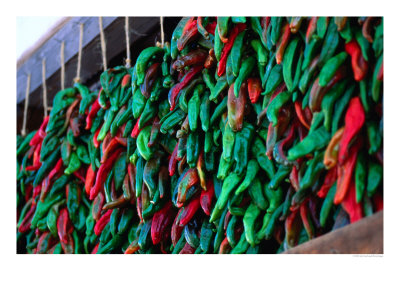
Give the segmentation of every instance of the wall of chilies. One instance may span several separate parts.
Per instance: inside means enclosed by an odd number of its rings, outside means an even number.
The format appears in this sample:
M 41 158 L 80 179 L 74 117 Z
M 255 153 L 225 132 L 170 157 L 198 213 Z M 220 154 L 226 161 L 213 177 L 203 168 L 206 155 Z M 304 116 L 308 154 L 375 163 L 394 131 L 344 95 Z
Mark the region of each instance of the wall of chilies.
M 38 130 L 17 137 L 17 247 L 21 253 L 196 253 L 279 253 L 329 232 L 346 223 L 352 223 L 383 209 L 383 19 L 379 17 L 184 17 L 176 27 L 170 41 L 144 49 L 131 66 L 112 66 L 100 75 L 101 91 L 93 91 L 79 82 L 58 92 L 54 99 L 51 111 Z

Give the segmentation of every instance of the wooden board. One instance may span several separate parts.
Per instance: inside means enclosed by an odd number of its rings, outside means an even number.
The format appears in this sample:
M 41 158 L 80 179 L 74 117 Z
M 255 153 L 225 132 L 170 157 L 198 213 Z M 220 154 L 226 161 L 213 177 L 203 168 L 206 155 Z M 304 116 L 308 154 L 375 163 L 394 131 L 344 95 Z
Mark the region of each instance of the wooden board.
M 48 105 L 52 106 L 52 100 L 61 87 L 60 78 L 60 55 L 61 41 L 65 41 L 65 87 L 71 86 L 76 75 L 77 63 L 77 56 L 79 45 L 79 24 L 84 23 L 83 45 L 81 73 L 81 82 L 95 89 L 98 85 L 99 77 L 103 69 L 99 32 L 98 17 L 73 17 L 54 34 L 50 34 L 50 38 L 44 40 L 43 44 L 35 46 L 37 50 L 28 57 L 24 57 L 24 61 L 18 63 L 17 74 L 17 133 L 21 130 L 26 87 L 27 74 L 31 73 L 31 83 L 27 124 L 27 132 L 38 128 L 43 118 L 42 77 L 42 59 L 46 57 L 46 78 L 48 101 Z M 160 41 L 160 30 L 159 17 L 129 17 L 131 59 L 135 60 L 140 51 L 149 46 L 154 45 L 156 41 Z M 123 64 L 126 57 L 126 46 L 124 26 L 125 22 L 125 17 L 103 17 L 103 25 L 107 47 L 107 63 L 109 67 Z M 174 17 L 166 17 L 164 21 L 165 41 L 170 40 L 172 32 L 180 18 Z
M 307 242 L 282 253 L 283 254 L 383 254 L 383 211 L 381 211 L 352 224 L 348 225 Z

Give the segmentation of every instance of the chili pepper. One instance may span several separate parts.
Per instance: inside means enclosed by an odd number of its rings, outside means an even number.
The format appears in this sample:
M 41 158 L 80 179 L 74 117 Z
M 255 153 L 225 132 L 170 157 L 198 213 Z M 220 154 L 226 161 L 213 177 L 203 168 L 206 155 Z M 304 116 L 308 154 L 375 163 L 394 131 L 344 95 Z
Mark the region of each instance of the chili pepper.
M 279 64 L 283 61 L 285 50 L 289 42 L 291 30 L 289 24 L 286 24 L 283 29 L 283 35 L 281 36 L 277 46 L 277 49 L 275 57 L 276 57 L 276 63 Z
M 155 82 L 158 76 L 160 63 L 156 62 L 151 65 L 151 66 L 147 68 L 143 83 L 143 84 L 140 85 L 140 89 L 142 94 L 146 99 L 150 98 L 151 89 Z
M 228 121 L 229 125 L 234 132 L 241 131 L 243 126 L 243 122 L 244 112 L 246 101 L 246 85 L 242 83 L 239 94 L 236 98 L 234 91 L 234 85 L 231 85 L 228 92 L 228 100 L 227 104 L 228 112 Z
M 236 245 L 231 251 L 230 253 L 233 254 L 240 254 L 246 252 L 250 245 L 247 240 L 245 232 L 243 232 L 240 238 L 240 239 Z
M 345 197 L 352 179 L 353 172 L 356 162 L 358 152 L 362 145 L 362 142 L 359 138 L 351 148 L 347 150 L 349 154 L 345 161 L 341 164 L 339 159 L 338 177 L 337 184 L 337 189 L 334 200 L 334 204 L 337 205 L 341 203 Z M 343 141 L 343 136 L 342 139 Z
M 199 116 L 200 116 L 202 130 L 206 132 L 209 130 L 210 126 L 210 106 L 209 93 L 204 93 L 202 98 L 201 100 Z
M 249 76 L 251 73 L 256 63 L 256 60 L 251 56 L 248 57 L 242 61 L 240 69 L 238 76 L 235 81 L 234 86 L 234 93 L 235 97 L 239 97 L 239 91 L 241 90 L 242 84 Z
M 106 176 L 113 166 L 114 162 L 118 159 L 119 155 L 122 153 L 123 149 L 120 148 L 116 150 L 115 151 L 104 164 L 101 165 L 96 175 L 96 181 L 95 185 L 91 188 L 89 198 L 92 200 L 98 195 L 106 179 Z
M 354 78 L 357 82 L 363 80 L 367 73 L 368 69 L 368 65 L 364 58 L 362 56 L 360 47 L 356 40 L 353 39 L 353 40 L 348 43 L 346 43 L 345 47 L 345 51 L 351 56 L 351 60 L 353 72 L 354 74 Z
M 172 67 L 177 70 L 180 71 L 185 68 L 185 67 L 199 64 L 203 64 L 206 59 L 207 55 L 208 55 L 206 51 L 199 49 L 190 52 L 186 55 L 178 59 L 173 63 Z
M 345 125 L 343 135 L 340 142 L 339 146 L 339 150 L 338 157 L 339 163 L 343 163 L 346 158 L 348 154 L 348 148 L 350 143 L 360 130 L 365 122 L 365 114 L 359 97 L 353 97 L 350 101 L 345 117 Z
M 271 92 L 275 92 L 274 93 L 278 90 L 280 90 L 278 86 L 282 83 L 283 79 L 282 70 L 282 65 L 278 64 L 277 63 L 271 70 L 267 80 L 264 92 L 261 94 L 270 94 Z M 283 86 L 282 84 L 281 89 Z
M 147 66 L 148 62 L 152 57 L 160 55 L 163 53 L 163 49 L 158 47 L 148 47 L 141 52 L 138 57 L 135 65 L 137 77 L 137 83 L 138 85 L 143 84 L 143 83 L 145 79 L 145 73 L 147 69 Z
M 321 127 L 311 132 L 300 142 L 290 149 L 289 148 L 287 159 L 290 160 L 294 160 L 314 151 L 320 149 L 328 144 L 330 138 L 329 134 L 324 127 Z
M 356 192 L 355 188 L 354 179 L 350 184 L 349 189 L 346 195 L 343 200 L 342 205 L 343 209 L 349 214 L 351 223 L 357 222 L 359 220 L 363 217 L 363 212 L 361 204 L 357 203 L 356 200 Z
M 311 17 L 309 21 L 306 33 L 306 44 L 309 44 L 311 39 L 317 28 L 317 23 L 318 17 Z
M 200 247 L 203 252 L 204 253 L 208 253 L 209 249 L 210 249 L 211 243 L 213 237 L 213 233 L 212 228 L 213 228 L 212 224 L 207 221 L 204 221 L 202 224 L 200 235 Z
M 368 197 L 372 197 L 376 192 L 379 186 L 382 181 L 383 175 L 383 170 L 382 166 L 374 162 L 370 161 L 368 165 L 368 173 L 367 186 L 366 188 Z
M 320 58 L 320 62 L 319 65 L 322 66 L 328 59 L 332 57 L 335 52 L 336 49 L 339 44 L 339 34 L 337 30 L 336 24 L 335 24 L 333 19 L 329 21 L 327 21 L 329 23 L 324 41 L 321 50 Z
M 321 198 L 325 198 L 326 197 L 328 192 L 332 186 L 336 181 L 337 177 L 337 168 L 332 168 L 326 173 L 323 184 L 320 188 L 317 194 L 317 196 Z
M 239 175 L 235 173 L 232 173 L 227 176 L 223 182 L 222 190 L 220 195 L 219 196 L 215 206 L 211 214 L 210 221 L 211 222 L 215 221 L 220 215 L 222 211 L 226 205 L 229 196 L 231 192 L 235 189 L 237 184 L 241 181 L 243 175 Z
M 378 59 L 376 64 L 375 67 L 372 79 L 372 99 L 376 102 L 379 100 L 380 92 L 381 87 L 383 78 L 383 55 L 381 55 Z
M 259 170 L 259 165 L 255 159 L 252 159 L 248 162 L 244 180 L 243 181 L 235 192 L 235 195 L 238 195 L 246 190 L 253 182 L 254 181 Z
M 253 203 L 259 207 L 259 209 L 263 210 L 267 209 L 268 205 L 268 203 L 264 196 L 260 180 L 256 177 L 253 181 L 251 185 L 249 186 L 248 191 L 249 194 L 251 199 L 252 199 Z
M 209 216 L 210 215 L 212 202 L 214 198 L 215 194 L 214 186 L 213 181 L 209 179 L 206 184 L 206 189 L 204 189 L 201 191 L 200 200 L 200 204 L 205 214 Z
M 236 140 L 233 153 L 234 159 L 236 162 L 236 166 L 234 172 L 238 174 L 242 173 L 247 165 L 250 148 L 253 139 L 254 133 L 254 128 L 250 123 L 245 123 L 242 130 L 236 134 L 235 140 Z
M 247 85 L 249 97 L 251 103 L 255 103 L 257 102 L 262 91 L 261 82 L 259 78 L 249 78 L 247 81 Z
M 228 56 L 234 44 L 234 41 L 238 35 L 240 33 L 246 29 L 246 24 L 242 23 L 239 23 L 234 26 L 230 33 L 228 38 L 224 41 L 222 37 L 220 36 L 221 39 L 225 44 L 222 50 L 221 55 L 218 66 L 217 71 L 218 76 L 222 76 L 224 74 L 226 67 Z
M 59 145 L 57 148 L 55 148 L 48 158 L 42 164 L 40 168 L 37 172 L 35 178 L 33 182 L 33 186 L 35 187 L 39 185 L 42 181 L 45 175 L 46 174 L 53 168 L 57 161 L 59 153 L 60 147 Z
M 176 98 L 181 90 L 186 86 L 187 86 L 192 79 L 202 70 L 202 66 L 193 66 L 191 70 L 185 74 L 181 81 L 172 88 L 170 90 L 168 96 L 168 100 L 170 104 L 170 111 L 174 110 L 176 103 Z
M 198 33 L 197 26 L 197 19 L 196 21 L 194 17 L 191 17 L 186 23 L 183 28 L 182 33 L 178 40 L 177 41 L 177 47 L 179 51 L 182 51 L 188 42 L 194 38 L 197 34 Z

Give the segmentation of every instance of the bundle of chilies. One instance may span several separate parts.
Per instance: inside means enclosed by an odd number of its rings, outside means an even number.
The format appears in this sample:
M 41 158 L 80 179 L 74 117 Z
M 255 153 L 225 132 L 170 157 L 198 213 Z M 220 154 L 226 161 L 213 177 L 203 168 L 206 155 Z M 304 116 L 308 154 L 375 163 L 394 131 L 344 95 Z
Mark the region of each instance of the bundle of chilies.
M 141 51 L 133 68 L 117 67 L 108 69 L 100 75 L 101 90 L 95 93 L 79 83 L 56 94 L 49 118 L 45 118 L 39 130 L 17 139 L 17 244 L 21 252 L 38 253 L 279 253 L 383 209 L 383 19 L 374 17 L 184 17 L 173 31 L 171 42 L 162 47 L 150 47 Z

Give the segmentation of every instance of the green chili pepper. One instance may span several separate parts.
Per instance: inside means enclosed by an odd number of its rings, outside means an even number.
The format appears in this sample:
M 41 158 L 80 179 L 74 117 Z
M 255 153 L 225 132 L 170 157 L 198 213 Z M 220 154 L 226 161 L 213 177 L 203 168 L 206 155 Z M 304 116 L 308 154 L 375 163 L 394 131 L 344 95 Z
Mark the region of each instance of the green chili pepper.
M 353 94 L 354 88 L 355 88 L 354 84 L 353 84 L 348 87 L 343 95 L 340 99 L 336 101 L 333 118 L 332 121 L 332 134 L 336 133 L 339 128 L 339 123 L 341 120 L 343 116 L 343 112 L 344 112 Z
M 328 219 L 328 218 L 333 207 L 333 203 L 334 197 L 336 193 L 336 181 L 329 190 L 329 191 L 322 205 L 320 213 L 320 223 L 322 227 L 325 227 L 327 223 Z
M 226 214 L 228 210 L 227 207 L 226 207 L 220 216 L 217 228 L 217 232 L 214 239 L 214 253 L 218 253 L 218 252 L 220 245 L 224 238 L 224 221 Z M 212 222 L 211 220 L 210 218 L 210 222 Z
M 371 161 L 369 161 L 368 168 L 367 190 L 367 195 L 368 197 L 372 197 L 376 192 L 383 178 L 383 169 L 381 165 Z
M 250 56 L 249 56 L 242 61 L 239 73 L 235 81 L 234 86 L 234 93 L 235 97 L 238 97 L 240 88 L 243 82 L 248 78 L 256 64 L 256 61 L 254 57 Z
M 289 100 L 291 96 L 291 92 L 281 92 L 272 100 L 268 106 L 267 111 L 267 116 L 270 122 L 272 122 L 273 126 L 276 126 L 278 122 L 278 113 L 281 107 Z
M 224 98 L 217 106 L 214 110 L 213 114 L 212 114 L 210 122 L 210 126 L 212 126 L 219 118 L 227 109 L 227 106 L 228 98 L 226 95 Z
M 268 202 L 265 198 L 263 193 L 262 186 L 260 180 L 256 177 L 255 179 L 254 177 L 252 184 L 248 187 L 248 192 L 254 204 L 258 206 L 260 210 L 266 210 L 268 206 Z
M 243 232 L 239 241 L 236 245 L 231 251 L 231 254 L 241 254 L 245 252 L 246 252 L 250 245 L 247 240 L 245 231 Z
M 241 57 L 244 50 L 244 39 L 246 32 L 247 31 L 243 31 L 238 34 L 233 43 L 233 45 L 230 54 L 230 58 L 232 66 L 232 71 L 234 76 L 236 77 L 240 74 L 239 73 L 241 62 Z
M 349 81 L 345 80 L 338 83 L 333 87 L 325 94 L 321 102 L 321 109 L 324 115 L 324 126 L 329 132 L 331 128 L 333 111 L 333 107 L 339 97 L 341 97 L 344 92 L 348 82 Z
M 252 40 L 251 43 L 252 48 L 256 51 L 259 65 L 264 66 L 268 63 L 268 51 L 264 47 L 259 40 Z
M 382 83 L 383 82 L 378 79 L 378 74 L 380 69 L 383 62 L 383 55 L 381 55 L 378 59 L 376 64 L 375 67 L 372 78 L 372 99 L 376 102 L 378 102 L 380 94 Z
M 290 150 L 289 148 L 287 159 L 290 160 L 294 160 L 305 155 L 310 153 L 316 150 L 318 150 L 324 147 L 329 143 L 330 139 L 330 134 L 326 131 L 325 127 L 320 127 L 307 135 L 303 140 L 294 146 Z
M 192 131 L 195 131 L 197 128 L 197 122 L 200 112 L 201 98 L 201 94 L 204 92 L 205 86 L 202 84 L 196 86 L 193 92 L 193 94 L 188 103 L 188 114 L 189 126 Z
M 226 207 L 226 204 L 231 193 L 236 187 L 237 185 L 241 180 L 243 176 L 235 173 L 231 173 L 224 179 L 222 189 L 214 208 L 211 214 L 210 221 L 211 222 L 215 221 L 221 214 L 222 210 Z
M 329 23 L 325 39 L 324 40 L 321 50 L 320 58 L 319 62 L 319 66 L 322 66 L 332 57 L 336 50 L 339 44 L 339 33 L 338 33 L 336 25 L 333 19 Z
M 35 187 L 41 183 L 46 174 L 53 168 L 56 163 L 59 156 L 60 146 L 54 150 L 53 151 L 47 159 L 42 164 L 40 168 L 37 172 L 33 182 L 33 186 Z
M 244 231 L 245 233 L 246 239 L 251 246 L 254 247 L 256 243 L 256 235 L 254 225 L 255 227 L 255 222 L 258 216 L 260 215 L 261 211 L 259 207 L 255 204 L 251 203 L 248 207 L 243 218 Z
M 284 79 L 288 91 L 292 92 L 296 86 L 293 80 L 295 76 L 291 74 L 293 74 L 293 69 L 295 69 L 296 65 L 293 60 L 294 60 L 295 54 L 299 40 L 300 39 L 296 38 L 292 40 L 291 40 L 284 54 L 282 65 L 283 65 L 282 70 L 283 79 Z
M 235 195 L 238 195 L 245 191 L 253 182 L 254 181 L 259 170 L 259 166 L 258 162 L 254 159 L 252 159 L 248 162 L 244 180 L 243 181 L 235 192 Z
M 278 169 L 269 183 L 268 188 L 275 190 L 279 187 L 281 183 L 287 176 L 290 172 L 292 168 L 291 166 L 281 165 L 279 165 Z
M 238 174 L 242 174 L 247 165 L 248 161 L 249 153 L 253 138 L 255 128 L 249 123 L 245 122 L 241 131 L 237 132 L 235 137 L 235 141 L 233 153 L 234 159 L 236 162 L 236 166 L 234 172 Z
M 214 87 L 211 91 L 211 93 L 209 97 L 210 100 L 215 102 L 217 101 L 217 97 L 221 94 L 222 91 L 228 87 L 228 83 L 226 77 L 226 75 L 223 76 L 218 78 L 218 79 Z
M 268 75 L 268 79 L 266 82 L 265 91 L 261 94 L 269 94 L 275 90 L 283 80 L 282 65 L 280 64 L 276 64 L 271 70 L 269 77 Z

